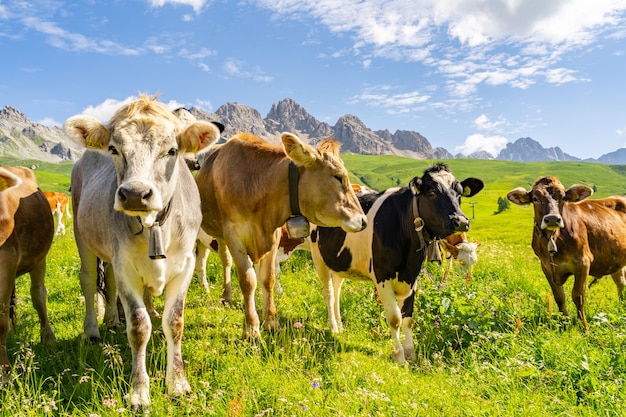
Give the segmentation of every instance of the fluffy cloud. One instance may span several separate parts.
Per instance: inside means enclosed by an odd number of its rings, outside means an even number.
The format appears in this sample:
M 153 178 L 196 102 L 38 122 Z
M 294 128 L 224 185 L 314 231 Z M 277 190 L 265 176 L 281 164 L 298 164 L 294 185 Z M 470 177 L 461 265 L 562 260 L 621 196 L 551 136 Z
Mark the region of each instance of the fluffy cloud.
M 468 136 L 463 145 L 456 148 L 456 152 L 459 152 L 465 155 L 468 155 L 480 151 L 486 151 L 495 157 L 496 157 L 501 150 L 505 148 L 507 143 L 509 142 L 507 138 L 498 135 L 492 136 L 486 136 L 482 134 L 473 134 Z

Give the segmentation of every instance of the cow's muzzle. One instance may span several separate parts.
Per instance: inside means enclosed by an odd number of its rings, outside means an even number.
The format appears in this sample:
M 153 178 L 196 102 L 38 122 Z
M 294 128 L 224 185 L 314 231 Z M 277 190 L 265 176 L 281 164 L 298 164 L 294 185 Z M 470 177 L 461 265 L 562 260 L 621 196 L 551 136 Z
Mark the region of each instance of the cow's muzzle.
M 452 225 L 454 229 L 454 232 L 465 232 L 469 230 L 470 222 L 468 218 L 464 216 L 451 216 L 450 218 L 452 222 Z
M 117 191 L 117 199 L 124 211 L 149 211 L 154 209 L 153 206 L 154 193 L 151 187 L 145 184 L 135 182 L 121 185 Z
M 564 227 L 564 223 L 562 217 L 558 214 L 548 214 L 543 216 L 541 224 L 541 229 L 548 230 L 555 230 Z

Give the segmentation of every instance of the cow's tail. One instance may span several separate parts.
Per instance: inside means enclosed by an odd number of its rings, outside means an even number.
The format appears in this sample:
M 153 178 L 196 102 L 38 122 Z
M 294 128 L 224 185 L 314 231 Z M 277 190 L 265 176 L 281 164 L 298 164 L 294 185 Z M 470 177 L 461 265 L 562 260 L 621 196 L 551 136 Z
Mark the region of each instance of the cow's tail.
M 97 291 L 104 299 L 108 304 L 108 295 L 106 286 L 105 271 L 106 266 L 104 262 L 99 258 L 97 258 Z
M 13 288 L 9 308 L 9 317 L 12 330 L 16 333 L 16 298 L 15 285 Z

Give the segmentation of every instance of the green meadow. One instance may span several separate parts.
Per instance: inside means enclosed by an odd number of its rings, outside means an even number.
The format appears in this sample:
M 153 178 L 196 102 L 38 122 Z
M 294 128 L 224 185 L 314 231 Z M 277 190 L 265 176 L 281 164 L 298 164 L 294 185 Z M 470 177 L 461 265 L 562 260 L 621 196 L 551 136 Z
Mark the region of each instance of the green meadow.
M 513 187 L 529 187 L 541 175 L 556 175 L 566 187 L 578 182 L 594 187 L 596 197 L 626 194 L 626 167 L 586 163 L 528 163 L 457 159 L 446 161 L 458 179 L 475 176 L 486 182 L 483 192 L 463 201 L 462 208 L 471 220 L 470 240 L 479 240 L 478 261 L 468 286 L 463 278 L 454 274 L 442 283 L 442 266 L 427 262 L 416 297 L 414 335 L 418 360 L 400 365 L 389 360 L 392 346 L 384 316 L 370 282 L 344 282 L 341 303 L 345 332 L 335 335 L 328 331 L 321 287 L 308 253 L 298 251 L 282 266 L 281 282 L 284 292 L 276 298 L 282 328 L 274 333 L 264 332 L 261 340 L 254 343 L 241 340 L 243 314 L 239 288 L 235 285 L 232 306 L 221 305 L 220 260 L 212 253 L 207 266 L 213 287 L 208 295 L 194 278 L 186 302 L 183 356 L 193 393 L 182 399 L 169 399 L 165 394 L 166 345 L 159 320 L 154 321 L 147 361 L 151 380 L 152 416 L 273 416 L 626 416 L 626 313 L 610 278 L 604 278 L 588 292 L 586 309 L 591 331 L 586 335 L 575 317 L 574 304 L 568 300 L 571 317 L 563 317 L 555 306 L 549 286 L 530 247 L 533 209 L 513 205 L 501 211 L 499 202 Z M 47 262 L 48 313 L 58 340 L 55 346 L 40 345 L 38 320 L 30 300 L 28 274 L 17 280 L 17 327 L 9 335 L 8 347 L 14 375 L 11 385 L 0 390 L 0 414 L 8 416 L 52 415 L 57 416 L 104 416 L 131 415 L 127 400 L 131 358 L 124 329 L 102 330 L 103 343 L 95 344 L 82 340 L 84 305 L 78 278 L 79 262 L 70 221 L 66 222 L 67 234 L 55 238 Z M 407 183 L 433 162 L 389 156 L 347 155 L 343 156 L 353 181 L 379 190 Z M 71 165 L 38 163 L 37 174 L 41 189 L 68 192 Z M 32 162 L 0 160 L 4 164 L 31 166 Z M 155 299 L 157 310 L 162 306 L 162 298 Z M 571 292 L 572 277 L 565 290 Z

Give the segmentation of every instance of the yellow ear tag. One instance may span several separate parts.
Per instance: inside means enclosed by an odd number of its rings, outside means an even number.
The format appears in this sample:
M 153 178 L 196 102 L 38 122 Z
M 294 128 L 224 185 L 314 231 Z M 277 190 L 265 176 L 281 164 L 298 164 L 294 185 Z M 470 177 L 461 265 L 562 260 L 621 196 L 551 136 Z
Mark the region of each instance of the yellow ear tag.
M 0 191 L 3 191 L 9 188 L 7 181 L 4 178 L 0 178 Z
M 99 148 L 99 144 L 96 140 L 92 139 L 92 137 L 88 135 L 86 138 L 86 147 L 92 149 L 97 149 Z
M 467 186 L 465 186 L 463 192 L 463 196 L 467 196 L 471 194 L 471 189 Z

